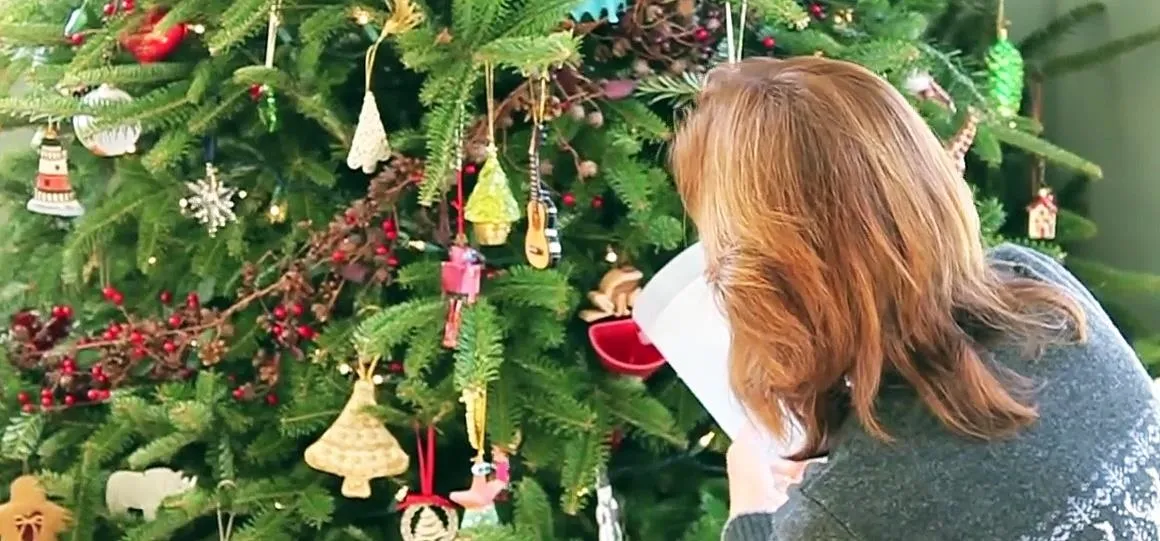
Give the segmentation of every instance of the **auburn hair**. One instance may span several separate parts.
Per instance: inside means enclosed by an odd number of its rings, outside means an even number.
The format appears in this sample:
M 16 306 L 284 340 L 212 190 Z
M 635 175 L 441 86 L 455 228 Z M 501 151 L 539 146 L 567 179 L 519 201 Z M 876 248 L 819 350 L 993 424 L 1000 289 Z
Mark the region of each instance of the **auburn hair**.
M 1049 345 L 1083 341 L 1085 325 L 1082 310 L 1073 297 L 1055 286 L 988 265 L 972 193 L 934 134 L 908 101 L 887 82 L 856 64 L 814 57 L 789 59 L 755 58 L 715 68 L 707 75 L 696 105 L 675 136 L 671 158 L 677 187 L 706 251 L 709 278 L 732 327 L 730 370 L 733 389 L 770 432 L 785 438 L 787 415 L 804 430 L 805 444 L 795 459 L 826 453 L 830 434 L 851 412 L 869 433 L 887 442 L 890 438 L 874 411 L 884 374 L 903 379 L 944 426 L 960 434 L 987 440 L 1011 434 L 1038 418 L 1027 379 L 989 361 L 988 346 L 1001 339 L 1031 354 Z

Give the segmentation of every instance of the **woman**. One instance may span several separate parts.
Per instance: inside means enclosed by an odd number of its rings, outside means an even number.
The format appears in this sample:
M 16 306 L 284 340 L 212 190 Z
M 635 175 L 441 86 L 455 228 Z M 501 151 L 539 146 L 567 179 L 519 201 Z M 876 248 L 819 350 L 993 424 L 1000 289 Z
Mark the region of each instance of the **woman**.
M 1147 378 L 1133 352 L 1088 291 L 1053 259 L 1011 244 L 984 251 L 971 192 L 923 120 L 897 91 L 872 73 L 849 63 L 809 57 L 788 60 L 754 59 L 718 68 L 709 75 L 698 103 L 675 140 L 672 160 L 678 189 L 708 253 L 709 273 L 732 325 L 731 377 L 734 389 L 765 429 L 780 436 L 792 421 L 804 430 L 804 448 L 786 462 L 770 465 L 749 439 L 741 438 L 729 452 L 732 516 L 723 537 L 728 541 L 807 540 L 1014 540 L 1159 539 L 1160 527 L 1160 415 Z M 825 455 L 825 462 L 810 465 L 798 484 L 802 461 Z

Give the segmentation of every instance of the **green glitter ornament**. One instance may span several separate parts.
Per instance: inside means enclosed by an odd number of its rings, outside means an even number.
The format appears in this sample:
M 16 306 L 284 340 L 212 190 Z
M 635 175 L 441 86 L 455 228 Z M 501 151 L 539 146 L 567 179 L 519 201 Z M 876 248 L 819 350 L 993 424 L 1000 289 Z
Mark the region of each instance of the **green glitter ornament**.
M 472 223 L 477 241 L 482 245 L 492 246 L 506 244 L 513 223 L 521 218 L 518 204 L 510 187 L 507 176 L 500 166 L 495 147 L 489 146 L 486 159 L 478 175 L 477 182 L 470 195 L 463 210 L 465 219 Z
M 1000 117 L 1007 118 L 1017 115 L 1021 106 L 1024 84 L 1024 63 L 1021 53 L 1014 44 L 1009 41 L 1002 16 L 1002 3 L 1000 3 L 999 17 L 1000 23 L 996 41 L 988 50 L 985 57 L 988 76 L 988 91 L 994 108 Z
M 262 94 L 258 108 L 259 118 L 269 133 L 275 132 L 278 126 L 278 110 L 276 98 L 274 91 L 264 85 Z

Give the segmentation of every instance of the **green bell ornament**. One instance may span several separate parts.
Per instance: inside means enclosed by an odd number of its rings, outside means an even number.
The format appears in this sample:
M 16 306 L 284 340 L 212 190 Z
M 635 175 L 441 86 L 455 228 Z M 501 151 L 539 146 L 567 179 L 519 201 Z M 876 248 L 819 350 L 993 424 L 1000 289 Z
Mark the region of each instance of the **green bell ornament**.
M 1024 63 L 1021 53 L 1008 38 L 1004 16 L 1004 2 L 1000 0 L 998 11 L 998 26 L 996 42 L 988 49 L 985 58 L 988 76 L 988 90 L 994 109 L 1001 118 L 1008 118 L 1018 115 L 1021 106 L 1024 84 Z
M 485 162 L 479 172 L 476 184 L 462 211 L 466 220 L 472 222 L 476 238 L 481 245 L 490 246 L 502 245 L 506 243 L 513 223 L 519 220 L 521 215 L 518 204 L 510 187 L 506 173 L 501 168 L 494 145 L 489 145 Z

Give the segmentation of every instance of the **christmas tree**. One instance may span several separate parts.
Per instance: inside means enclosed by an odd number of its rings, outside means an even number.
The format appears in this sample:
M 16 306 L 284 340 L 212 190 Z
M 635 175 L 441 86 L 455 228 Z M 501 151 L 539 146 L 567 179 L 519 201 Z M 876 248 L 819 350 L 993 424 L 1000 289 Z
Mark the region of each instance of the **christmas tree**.
M 1090 181 L 1101 178 L 1097 170 L 1077 163 L 1070 167 L 1048 167 L 1049 162 L 1034 148 L 1007 146 L 990 167 L 971 168 L 971 180 L 977 184 L 991 186 L 991 191 L 1003 200 L 1007 209 L 1016 212 L 1035 201 L 1039 187 L 1050 186 L 1060 201 L 1058 233 L 1054 239 L 1030 243 L 1035 247 L 1057 256 L 1091 288 L 1131 341 L 1141 359 L 1154 375 L 1160 375 L 1160 331 L 1154 318 L 1136 308 L 1141 298 L 1152 298 L 1160 293 L 1160 276 L 1118 269 L 1094 260 L 1067 253 L 1068 246 L 1098 238 L 1098 224 L 1083 215 L 1085 194 L 1100 187 Z M 1062 76 L 1092 68 L 1160 40 L 1160 25 L 1112 41 L 1094 44 L 1077 52 L 1061 55 L 1052 54 L 1055 44 L 1075 29 L 1096 24 L 1106 16 L 1107 6 L 1102 2 L 1088 2 L 1075 7 L 1022 36 L 1015 45 L 1026 66 L 1014 98 L 1015 108 L 1027 116 L 1021 120 L 1034 132 L 1043 131 L 1044 85 Z M 943 42 L 964 52 L 965 58 L 981 58 L 989 42 L 979 42 L 980 29 L 985 33 L 995 32 L 997 21 L 1003 21 L 1002 1 L 979 6 L 955 3 L 934 21 Z M 1025 220 L 1010 220 L 1002 230 L 1016 236 L 1025 234 Z
M 31 473 L 74 516 L 68 540 L 450 539 L 457 533 L 471 539 L 717 539 L 723 520 L 722 437 L 682 383 L 656 359 L 623 354 L 638 344 L 625 319 L 639 285 L 693 238 L 662 158 L 677 115 L 695 96 L 706 68 L 738 56 L 815 54 L 862 63 L 904 89 L 974 180 L 1001 162 L 1004 148 L 1016 148 L 1092 176 L 1099 168 L 1037 137 L 1035 124 L 1016 115 L 1018 49 L 1001 45 L 989 75 L 973 69 L 985 55 L 962 56 L 945 43 L 946 2 L 753 0 L 745 2 L 550 0 L 390 2 L 259 0 L 0 1 L 0 125 L 40 128 L 32 145 L 0 155 L 0 184 L 6 214 L 0 304 L 11 317 L 0 377 L 0 481 Z M 167 496 L 154 520 L 107 511 L 106 482 L 114 471 L 168 467 L 198 479 L 195 487 L 153 488 Z M 1004 212 L 993 185 L 981 182 L 979 206 L 990 239 L 998 240 Z

